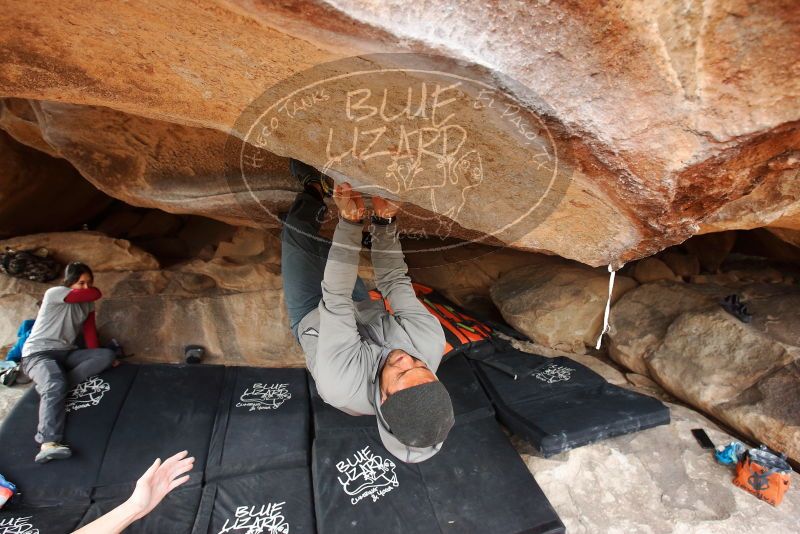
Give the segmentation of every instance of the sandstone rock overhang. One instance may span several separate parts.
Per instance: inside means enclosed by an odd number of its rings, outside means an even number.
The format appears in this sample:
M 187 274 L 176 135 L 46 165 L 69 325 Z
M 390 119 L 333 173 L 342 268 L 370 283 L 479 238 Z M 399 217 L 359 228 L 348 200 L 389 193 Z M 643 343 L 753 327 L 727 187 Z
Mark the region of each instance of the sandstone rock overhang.
M 542 199 L 542 190 L 521 169 L 534 169 L 538 151 L 514 142 L 479 114 L 459 124 L 481 152 L 482 179 L 457 217 L 450 207 L 406 188 L 396 196 L 415 205 L 406 219 L 408 231 L 471 239 L 552 253 L 593 265 L 618 264 L 648 255 L 700 232 L 767 226 L 788 242 L 800 240 L 800 74 L 800 11 L 791 0 L 697 4 L 653 2 L 613 4 L 559 1 L 493 6 L 449 0 L 412 4 L 359 1 L 256 3 L 243 0 L 206 0 L 188 5 L 159 0 L 145 4 L 33 3 L 11 0 L 0 14 L 0 126 L 18 141 L 70 161 L 96 188 L 132 204 L 178 213 L 194 213 L 245 226 L 277 225 L 270 213 L 285 209 L 296 187 L 288 176 L 285 158 L 293 156 L 323 168 L 330 163 L 313 136 L 325 135 L 340 115 L 300 113 L 290 134 L 262 139 L 264 161 L 255 190 L 237 190 L 225 177 L 225 147 L 231 138 L 248 139 L 235 125 L 249 106 L 272 87 L 345 61 L 380 68 L 394 66 L 397 53 L 415 53 L 439 72 L 464 74 L 501 89 L 506 104 L 516 106 L 559 162 L 558 187 L 545 204 L 544 217 L 507 235 L 495 230 Z M 328 167 L 364 185 L 386 186 L 386 164 L 357 157 Z M 405 97 L 396 92 L 388 106 L 403 109 Z M 339 90 L 358 90 L 342 81 Z

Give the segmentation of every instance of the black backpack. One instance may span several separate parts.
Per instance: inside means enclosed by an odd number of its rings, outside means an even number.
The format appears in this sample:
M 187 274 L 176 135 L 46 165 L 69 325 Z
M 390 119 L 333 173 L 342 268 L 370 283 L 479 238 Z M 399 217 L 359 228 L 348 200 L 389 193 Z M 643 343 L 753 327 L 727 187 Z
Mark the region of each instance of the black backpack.
M 16 251 L 7 247 L 5 251 L 0 253 L 0 271 L 14 277 L 27 279 L 39 282 L 48 282 L 58 277 L 64 267 L 51 257 L 43 256 L 36 254 L 35 251 Z

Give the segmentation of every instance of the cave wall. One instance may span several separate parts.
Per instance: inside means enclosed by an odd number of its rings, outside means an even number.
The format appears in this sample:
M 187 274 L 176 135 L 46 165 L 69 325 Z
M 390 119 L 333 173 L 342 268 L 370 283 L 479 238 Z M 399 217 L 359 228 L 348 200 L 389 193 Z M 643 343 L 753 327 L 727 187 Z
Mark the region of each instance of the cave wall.
M 17 142 L 6 133 L 0 129 L 0 239 L 18 235 L 65 229 L 76 229 L 90 218 L 106 209 L 113 200 L 86 181 L 76 169 L 67 161 L 44 154 L 35 149 Z

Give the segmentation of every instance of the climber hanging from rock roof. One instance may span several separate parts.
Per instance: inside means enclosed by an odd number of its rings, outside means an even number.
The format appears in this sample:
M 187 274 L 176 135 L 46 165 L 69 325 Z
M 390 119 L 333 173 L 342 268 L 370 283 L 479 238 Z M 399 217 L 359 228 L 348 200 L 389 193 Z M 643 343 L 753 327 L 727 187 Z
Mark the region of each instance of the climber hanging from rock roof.
M 412 287 L 398 237 L 396 218 L 399 207 L 395 202 L 372 196 L 371 253 L 377 286 L 391 308 L 391 315 L 380 300 L 371 300 L 363 282 L 357 275 L 366 208 L 363 197 L 347 183 L 333 186 L 331 179 L 316 169 L 299 161 L 291 160 L 289 169 L 305 189 L 297 197 L 286 218 L 282 236 L 282 272 L 285 296 L 291 328 L 303 348 L 308 369 L 314 378 L 320 395 L 327 403 L 351 415 L 376 415 L 380 437 L 387 450 L 404 462 L 414 463 L 426 460 L 438 452 L 454 423 L 453 409 L 450 396 L 435 374 L 442 357 L 445 340 L 440 323 L 418 300 Z M 332 196 L 339 210 L 339 219 L 332 242 L 318 236 L 326 209 L 325 196 Z

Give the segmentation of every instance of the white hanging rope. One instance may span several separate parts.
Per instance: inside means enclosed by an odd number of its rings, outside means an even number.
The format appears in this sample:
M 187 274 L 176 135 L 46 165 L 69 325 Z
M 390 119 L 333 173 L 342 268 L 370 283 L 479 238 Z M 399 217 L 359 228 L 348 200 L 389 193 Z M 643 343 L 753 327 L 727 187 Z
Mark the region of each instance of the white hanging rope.
M 611 263 L 608 266 L 608 272 L 610 273 L 608 295 L 604 313 L 603 326 L 597 340 L 595 348 L 598 350 L 600 349 L 603 336 L 609 329 L 609 320 L 611 303 L 616 271 L 613 269 Z

